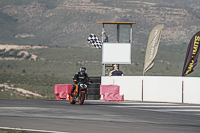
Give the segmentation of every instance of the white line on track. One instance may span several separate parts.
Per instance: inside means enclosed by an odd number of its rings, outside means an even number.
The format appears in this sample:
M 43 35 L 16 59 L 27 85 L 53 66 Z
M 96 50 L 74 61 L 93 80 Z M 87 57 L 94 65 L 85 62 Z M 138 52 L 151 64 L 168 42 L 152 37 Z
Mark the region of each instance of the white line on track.
M 111 107 L 124 108 L 195 108 L 200 109 L 200 106 L 109 106 Z
M 182 110 L 178 109 L 160 109 L 156 110 L 148 109 L 142 109 L 145 110 L 155 111 L 166 112 L 200 112 L 200 109 L 180 109 Z
M 123 102 L 125 103 L 122 102 L 118 104 L 123 104 L 127 105 L 131 104 L 132 105 L 177 105 L 179 104 L 169 103 L 129 103 Z
M 187 109 L 183 110 L 171 109 L 157 109 L 159 110 L 153 109 L 138 109 L 141 110 L 149 111 L 158 112 L 174 112 L 172 113 L 176 112 L 180 112 L 189 113 L 191 115 L 198 115 L 199 117 L 200 113 L 200 110 L 191 110 Z
M 69 133 L 71 132 L 67 132 L 53 131 L 43 130 L 29 129 L 18 128 L 6 127 L 0 127 L 0 129 L 8 130 L 12 130 L 25 131 L 37 132 L 50 133 Z
M 161 106 L 163 105 L 159 106 L 160 105 L 156 106 L 148 106 L 150 105 L 146 106 L 147 105 L 141 106 L 137 106 L 139 105 L 133 106 L 134 105 L 130 106 L 119 106 L 115 105 L 117 106 L 111 106 L 109 107 L 121 108 L 125 108 L 143 110 L 149 111 L 160 112 L 185 112 L 183 113 L 189 112 L 193 112 L 189 114 L 194 115 L 200 115 L 200 106 L 173 106 L 175 105 L 167 106 Z

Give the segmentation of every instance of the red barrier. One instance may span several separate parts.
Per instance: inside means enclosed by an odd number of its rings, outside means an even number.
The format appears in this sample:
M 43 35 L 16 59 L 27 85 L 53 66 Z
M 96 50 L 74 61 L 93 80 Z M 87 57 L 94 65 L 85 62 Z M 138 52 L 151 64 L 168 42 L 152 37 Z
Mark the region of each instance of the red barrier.
M 119 90 L 120 86 L 116 85 L 100 85 L 100 95 L 105 95 L 105 93 L 118 93 L 119 95 Z
M 124 95 L 120 95 L 117 93 L 105 93 L 104 99 L 102 100 L 107 101 L 124 101 Z
M 54 87 L 54 94 L 56 94 L 56 99 L 66 99 L 67 97 L 68 94 L 69 96 L 72 88 L 72 84 L 56 84 Z
M 124 95 L 119 95 L 120 86 L 116 85 L 101 85 L 100 88 L 100 95 L 103 95 L 103 100 L 106 101 L 124 101 Z

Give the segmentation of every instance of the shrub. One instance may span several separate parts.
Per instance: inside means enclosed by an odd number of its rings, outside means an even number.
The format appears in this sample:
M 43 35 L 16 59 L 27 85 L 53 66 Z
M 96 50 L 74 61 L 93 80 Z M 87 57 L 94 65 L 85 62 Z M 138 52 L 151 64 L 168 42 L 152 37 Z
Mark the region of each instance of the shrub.
M 7 67 L 8 69 L 10 66 L 10 64 L 8 64 Z
M 0 52 L 5 52 L 5 49 L 0 49 Z
M 7 57 L 9 57 L 9 51 L 5 52 L 3 55 L 2 53 L 2 58 Z
M 26 56 L 25 59 L 27 60 L 33 55 L 30 54 Z
M 23 68 L 22 73 L 26 73 L 26 70 L 24 69 Z
M 14 51 L 14 49 L 10 49 L 9 52 Z
M 20 50 L 15 50 L 12 55 L 14 58 L 18 58 L 17 55 L 19 51 Z
M 22 54 L 18 56 L 15 57 L 19 58 L 22 58 L 24 55 L 24 53 L 20 53 Z

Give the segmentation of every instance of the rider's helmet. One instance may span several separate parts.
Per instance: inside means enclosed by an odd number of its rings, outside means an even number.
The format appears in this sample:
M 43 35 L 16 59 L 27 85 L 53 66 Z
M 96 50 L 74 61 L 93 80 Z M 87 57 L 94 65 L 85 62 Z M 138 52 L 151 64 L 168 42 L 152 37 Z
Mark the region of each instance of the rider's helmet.
M 86 68 L 85 67 L 81 67 L 80 70 L 81 75 L 85 73 L 86 73 Z

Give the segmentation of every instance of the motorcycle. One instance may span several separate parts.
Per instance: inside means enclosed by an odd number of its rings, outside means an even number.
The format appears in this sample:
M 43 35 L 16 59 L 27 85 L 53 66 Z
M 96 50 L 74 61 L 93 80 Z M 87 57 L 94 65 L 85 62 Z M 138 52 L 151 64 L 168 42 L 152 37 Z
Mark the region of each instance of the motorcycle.
M 85 97 L 86 92 L 87 94 L 88 86 L 85 84 L 80 83 L 80 84 L 75 85 L 76 87 L 73 93 L 72 92 L 72 96 L 70 98 L 70 103 L 72 104 L 76 104 L 74 103 L 79 102 L 80 106 L 81 105 L 84 103 Z

